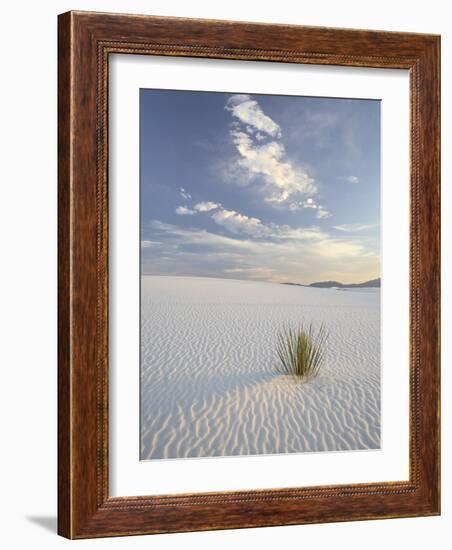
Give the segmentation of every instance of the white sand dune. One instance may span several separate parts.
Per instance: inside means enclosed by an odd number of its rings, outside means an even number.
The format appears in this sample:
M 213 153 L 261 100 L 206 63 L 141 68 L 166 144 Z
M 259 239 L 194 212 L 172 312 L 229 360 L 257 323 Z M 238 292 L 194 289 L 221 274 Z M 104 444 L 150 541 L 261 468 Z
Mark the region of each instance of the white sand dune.
M 153 459 L 369 449 L 380 448 L 380 291 L 374 289 L 364 292 L 299 287 L 260 282 L 190 277 L 143 276 L 141 304 L 141 459 Z M 278 373 L 275 346 L 278 331 L 284 324 L 301 322 L 325 323 L 329 333 L 326 362 L 320 376 L 307 382 L 300 382 Z

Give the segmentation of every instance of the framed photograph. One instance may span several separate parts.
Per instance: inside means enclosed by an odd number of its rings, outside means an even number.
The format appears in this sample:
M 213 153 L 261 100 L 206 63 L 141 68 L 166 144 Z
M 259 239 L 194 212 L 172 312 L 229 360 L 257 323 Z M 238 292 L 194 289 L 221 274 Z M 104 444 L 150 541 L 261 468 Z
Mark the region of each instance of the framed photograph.
M 69 11 L 59 17 L 59 284 L 59 413 L 58 530 L 67 539 L 433 515 L 440 514 L 439 347 L 440 249 L 439 36 L 427 35 Z

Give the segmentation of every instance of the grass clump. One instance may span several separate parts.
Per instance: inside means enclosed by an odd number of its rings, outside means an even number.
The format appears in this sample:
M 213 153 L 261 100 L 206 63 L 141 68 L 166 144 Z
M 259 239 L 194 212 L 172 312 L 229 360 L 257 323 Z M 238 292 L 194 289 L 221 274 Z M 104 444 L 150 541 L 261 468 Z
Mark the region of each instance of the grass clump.
M 316 332 L 311 323 L 307 327 L 301 323 L 298 327 L 284 326 L 278 335 L 276 352 L 280 362 L 279 369 L 283 374 L 292 375 L 298 380 L 314 377 L 318 375 L 325 360 L 325 346 L 328 334 L 323 323 Z

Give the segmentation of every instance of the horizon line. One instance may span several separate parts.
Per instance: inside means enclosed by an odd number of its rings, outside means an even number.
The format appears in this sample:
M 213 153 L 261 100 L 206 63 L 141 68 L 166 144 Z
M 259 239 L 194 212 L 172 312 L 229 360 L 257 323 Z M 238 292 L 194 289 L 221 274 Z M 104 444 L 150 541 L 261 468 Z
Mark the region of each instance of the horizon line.
M 331 279 L 326 278 L 318 280 L 314 280 L 311 282 L 301 282 L 293 280 L 285 280 L 277 281 L 268 279 L 250 278 L 242 278 L 213 275 L 196 275 L 174 274 L 144 273 L 140 273 L 140 276 L 170 277 L 187 278 L 199 278 L 218 279 L 253 282 L 261 282 L 279 284 L 291 284 L 305 286 L 309 286 L 317 283 L 332 282 L 336 282 L 343 285 L 360 284 L 379 279 L 381 281 L 381 275 L 376 276 L 368 279 L 351 282 L 349 281 L 345 282 L 330 278 Z

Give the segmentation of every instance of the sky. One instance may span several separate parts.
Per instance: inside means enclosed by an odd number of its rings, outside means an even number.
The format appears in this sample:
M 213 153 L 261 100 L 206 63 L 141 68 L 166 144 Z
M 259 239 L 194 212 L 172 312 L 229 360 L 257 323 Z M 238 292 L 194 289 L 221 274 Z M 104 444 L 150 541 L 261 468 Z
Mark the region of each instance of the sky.
M 143 275 L 200 276 L 309 284 L 317 281 L 334 280 L 345 283 L 359 282 L 380 277 L 380 101 L 372 100 L 141 89 L 140 94 L 140 145 L 141 271 Z

